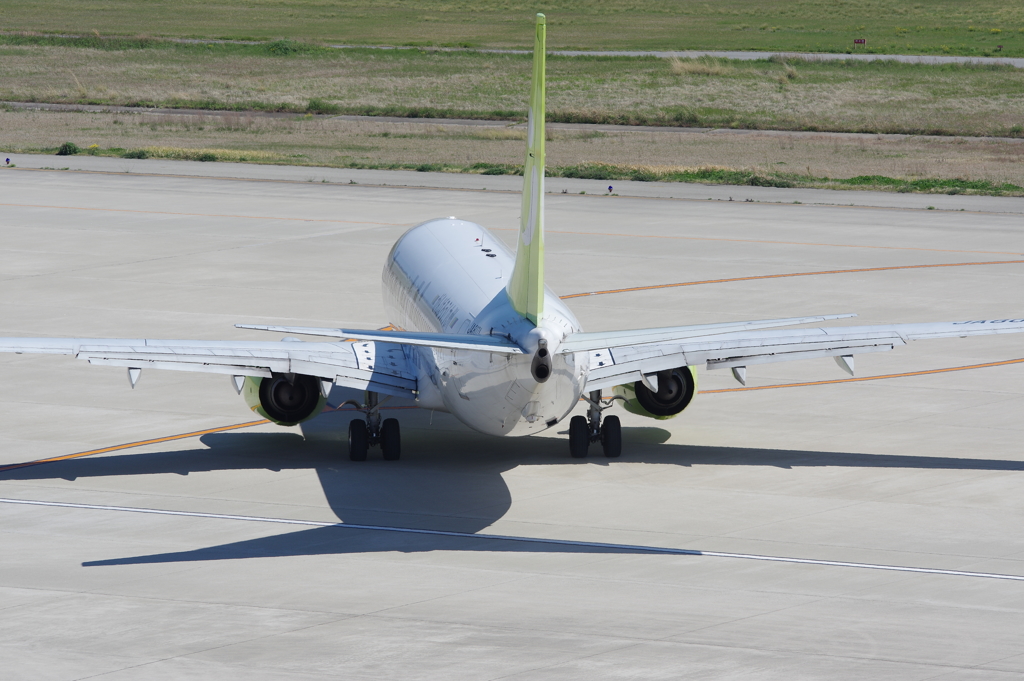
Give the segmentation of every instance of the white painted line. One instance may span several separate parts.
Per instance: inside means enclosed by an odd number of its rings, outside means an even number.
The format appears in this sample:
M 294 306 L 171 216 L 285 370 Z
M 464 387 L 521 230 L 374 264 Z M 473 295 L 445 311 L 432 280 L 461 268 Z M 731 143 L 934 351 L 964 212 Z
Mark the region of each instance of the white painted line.
M 1024 581 L 1024 576 L 1003 574 L 878 564 L 722 552 L 639 545 L 620 544 L 489 534 L 479 534 L 448 531 L 278 518 L 179 511 L 117 506 L 0 498 L 0 503 L 66 508 L 126 512 L 148 514 L 318 527 L 327 527 L 400 533 L 528 543 L 573 547 L 591 548 L 676 555 L 711 557 L 877 570 L 1020 581 Z

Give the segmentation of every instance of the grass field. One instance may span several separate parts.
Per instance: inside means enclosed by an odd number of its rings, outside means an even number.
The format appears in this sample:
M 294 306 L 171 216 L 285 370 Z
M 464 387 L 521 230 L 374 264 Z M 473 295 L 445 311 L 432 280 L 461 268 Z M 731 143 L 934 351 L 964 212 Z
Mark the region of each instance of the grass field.
M 900 140 L 812 135 L 795 138 L 764 133 L 726 134 L 633 131 L 612 133 L 552 130 L 547 148 L 550 174 L 598 179 L 677 180 L 740 184 L 980 193 L 1024 194 L 1024 141 L 904 138 Z M 412 169 L 497 174 L 518 173 L 523 161 L 525 132 L 520 128 L 353 121 L 318 118 L 265 118 L 242 114 L 188 116 L 9 111 L 0 113 L 0 150 L 13 154 L 17 164 L 17 152 L 54 153 L 63 142 L 72 141 L 86 154 L 309 165 L 311 181 L 317 180 L 315 166 Z M 54 157 L 53 167 L 73 166 L 74 156 Z
M 287 42 L 253 45 L 188 45 L 149 41 L 59 41 L 9 36 L 0 40 L 0 99 L 10 100 L 250 110 L 304 111 L 432 117 L 517 118 L 525 114 L 529 77 L 529 56 L 419 50 L 331 50 Z M 552 121 L 831 131 L 895 132 L 960 135 L 1024 136 L 1024 90 L 1021 71 L 1008 66 L 925 65 L 890 62 L 741 62 L 644 58 L 550 57 L 548 111 Z
M 283 37 L 318 42 L 401 45 L 459 45 L 489 47 L 526 47 L 532 42 L 531 14 L 544 11 L 549 17 L 549 45 L 553 48 L 611 49 L 722 49 L 843 52 L 853 49 L 854 38 L 866 38 L 866 51 L 882 53 L 989 55 L 1024 55 L 1024 3 L 1001 0 L 792 0 L 784 3 L 755 0 L 676 0 L 669 2 L 649 0 L 553 0 L 524 2 L 501 0 L 95 0 L 88 2 L 61 0 L 20 0 L 0 4 L 0 30 L 84 34 L 95 30 L 101 34 L 270 39 Z

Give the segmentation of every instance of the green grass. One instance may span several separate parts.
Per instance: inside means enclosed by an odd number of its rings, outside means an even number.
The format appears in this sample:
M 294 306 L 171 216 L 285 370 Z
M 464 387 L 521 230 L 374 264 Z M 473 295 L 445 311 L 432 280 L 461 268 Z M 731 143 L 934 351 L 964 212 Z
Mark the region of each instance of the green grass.
M 62 47 L 109 51 L 154 50 L 170 50 L 198 55 L 214 54 L 244 56 L 267 56 L 284 57 L 300 55 L 329 55 L 337 52 L 337 50 L 317 44 L 289 39 L 280 39 L 256 42 L 202 42 L 190 43 L 146 36 L 131 37 L 90 35 L 57 35 L 29 33 L 0 33 L 0 44 L 14 46 L 35 46 Z
M 245 0 L 105 0 L 87 3 L 64 0 L 20 0 L 0 4 L 0 30 L 89 35 L 156 36 L 273 40 L 282 38 L 322 43 L 504 47 L 528 47 L 532 40 L 531 15 L 538 10 L 548 14 L 550 47 L 593 49 L 725 49 L 841 52 L 852 50 L 855 37 L 867 39 L 866 51 L 880 53 L 945 54 L 1022 56 L 1024 49 L 1024 4 L 1002 0 L 791 0 L 783 3 L 758 0 L 553 0 L 526 2 L 511 0 Z
M 907 192 L 956 194 L 969 193 L 992 195 L 1014 194 L 1018 195 L 1024 192 L 1024 187 L 1009 183 L 995 183 L 985 180 L 946 179 L 932 178 L 909 180 L 877 175 L 838 179 L 799 174 L 773 172 L 769 173 L 722 168 L 702 168 L 678 170 L 607 164 L 590 163 L 567 167 L 554 168 L 549 171 L 550 176 L 602 180 L 620 180 L 674 182 L 697 182 L 701 183 L 789 188 L 798 187 L 811 187 L 850 188 Z M 521 169 L 517 169 L 516 174 L 521 174 Z
M 81 149 L 69 142 L 57 148 L 41 148 L 30 150 L 29 153 L 53 154 L 59 156 L 89 155 L 93 156 L 116 157 L 128 159 L 166 159 L 208 162 L 230 162 L 268 164 L 296 164 L 294 156 L 288 157 L 278 154 L 255 150 L 212 149 L 156 146 L 128 149 L 116 147 L 101 148 L 97 146 Z M 23 149 L 18 149 L 22 154 L 27 152 Z

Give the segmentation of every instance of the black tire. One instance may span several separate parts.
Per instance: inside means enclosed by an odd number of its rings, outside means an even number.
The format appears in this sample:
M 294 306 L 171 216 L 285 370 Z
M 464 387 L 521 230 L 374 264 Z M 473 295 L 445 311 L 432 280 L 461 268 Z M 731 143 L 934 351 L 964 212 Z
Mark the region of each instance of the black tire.
M 361 419 L 355 419 L 350 422 L 348 434 L 349 458 L 353 461 L 365 461 L 367 457 L 369 437 L 367 425 L 365 421 Z
M 569 435 L 570 454 L 574 458 L 586 458 L 590 440 L 589 425 L 587 419 L 582 416 L 575 416 L 570 420 Z
M 622 449 L 621 430 L 620 420 L 616 415 L 605 417 L 602 427 L 601 434 L 601 439 L 605 457 L 612 458 L 618 458 L 621 454 Z
M 397 419 L 390 418 L 384 420 L 381 427 L 380 444 L 384 460 L 392 461 L 399 460 L 401 452 L 400 427 Z

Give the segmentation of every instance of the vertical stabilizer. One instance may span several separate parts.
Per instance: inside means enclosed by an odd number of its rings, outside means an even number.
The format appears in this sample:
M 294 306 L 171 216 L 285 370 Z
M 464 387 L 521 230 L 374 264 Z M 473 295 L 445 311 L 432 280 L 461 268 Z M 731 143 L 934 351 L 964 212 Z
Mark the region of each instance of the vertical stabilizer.
M 543 311 L 544 289 L 544 222 L 545 122 L 545 60 L 546 24 L 545 14 L 537 14 L 531 91 L 528 118 L 527 152 L 524 168 L 524 185 L 522 203 L 521 225 L 514 269 L 507 288 L 508 295 L 515 310 L 535 324 L 539 324 Z

